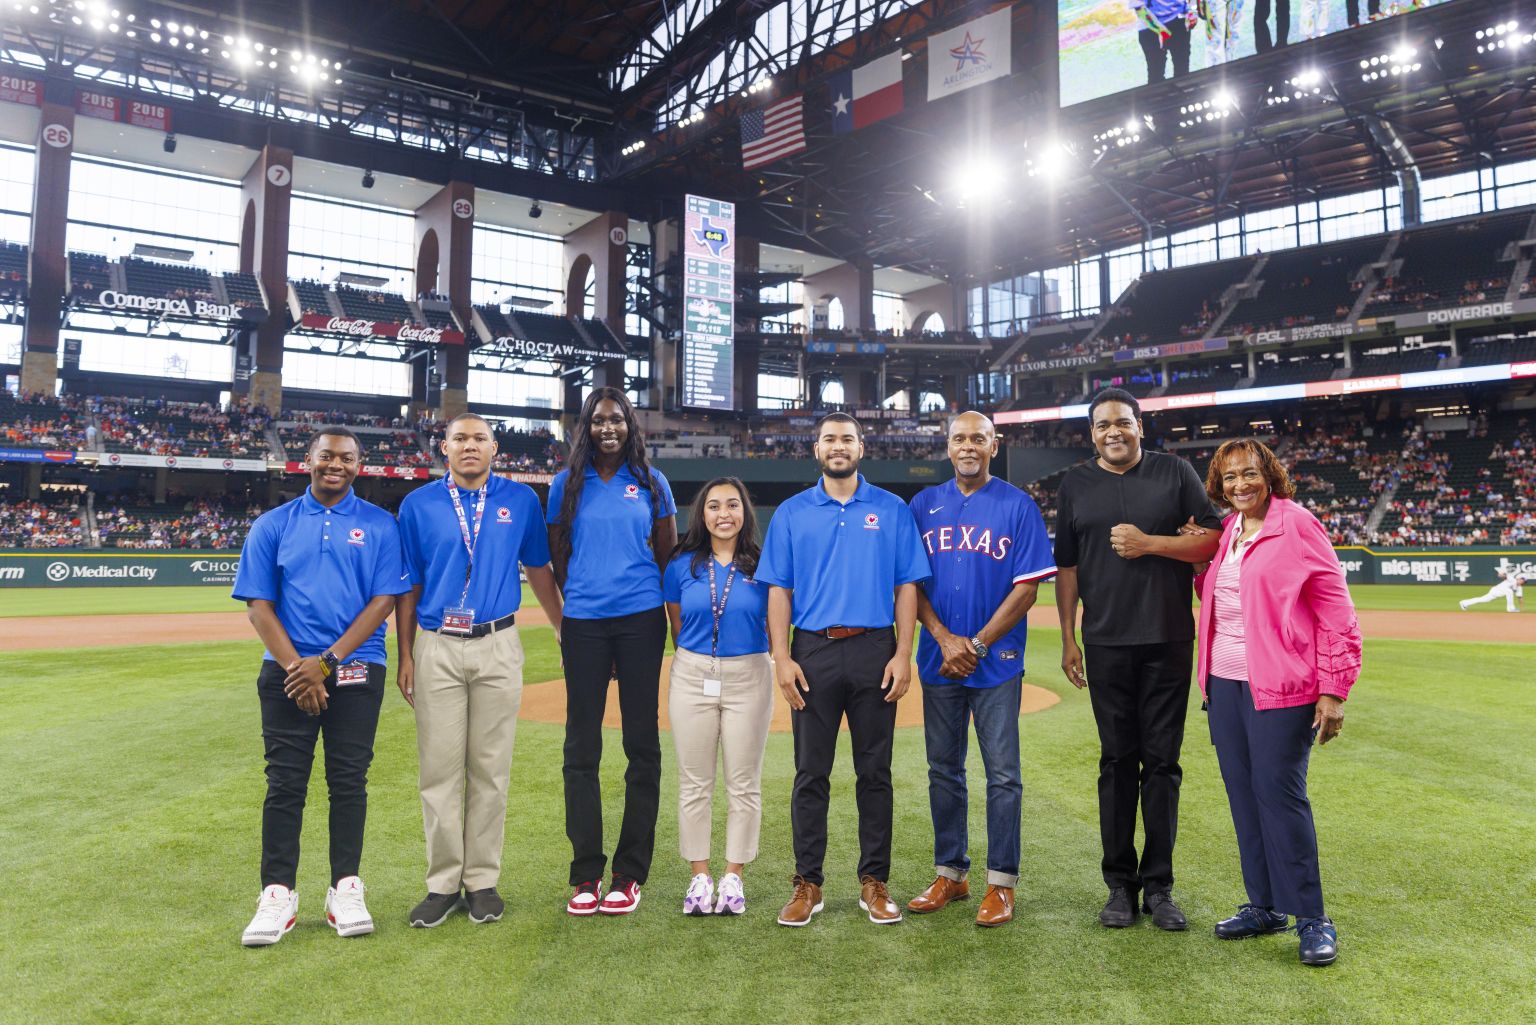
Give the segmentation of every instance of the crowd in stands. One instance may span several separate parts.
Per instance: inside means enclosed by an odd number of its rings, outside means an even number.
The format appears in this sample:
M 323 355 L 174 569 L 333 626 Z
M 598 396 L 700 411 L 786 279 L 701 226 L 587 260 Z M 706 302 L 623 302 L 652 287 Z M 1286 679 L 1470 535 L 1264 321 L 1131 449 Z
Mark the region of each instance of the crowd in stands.
M 94 447 L 95 436 L 90 421 L 89 408 L 81 398 L 72 396 L 25 395 L 13 400 L 8 393 L 0 392 L 0 447 L 73 451 Z
M 1502 301 L 1509 284 L 1507 277 L 1492 277 L 1466 280 L 1458 294 L 1444 294 L 1439 290 L 1427 287 L 1423 276 L 1409 279 L 1389 278 L 1380 283 L 1366 301 L 1366 311 L 1381 305 L 1410 306 L 1416 309 L 1433 309 L 1450 305 L 1464 305 L 1492 301 Z
M 227 507 L 219 501 L 202 498 L 187 500 L 175 508 L 154 505 L 149 495 L 120 495 L 109 501 L 98 500 L 95 514 L 97 531 L 102 547 L 136 549 L 166 548 L 236 550 L 242 545 L 251 525 L 263 510 L 259 506 Z
M 81 516 L 75 495 L 38 501 L 23 500 L 13 501 L 0 500 L 0 548 L 52 548 L 81 546 L 84 541 Z
M 265 458 L 269 450 L 266 434 L 270 421 L 264 410 L 237 402 L 228 412 L 211 403 L 192 403 L 153 399 L 92 399 L 92 405 L 106 450 L 183 457 Z

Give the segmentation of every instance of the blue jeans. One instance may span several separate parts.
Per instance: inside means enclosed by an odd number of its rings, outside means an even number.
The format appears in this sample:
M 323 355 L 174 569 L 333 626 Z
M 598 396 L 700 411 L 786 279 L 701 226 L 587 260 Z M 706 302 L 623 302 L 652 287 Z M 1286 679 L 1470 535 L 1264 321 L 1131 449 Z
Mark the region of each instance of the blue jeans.
M 926 748 L 929 765 L 929 795 L 935 838 L 935 867 L 939 875 L 959 881 L 965 878 L 970 866 L 968 854 L 968 800 L 966 778 L 968 723 L 973 718 L 986 776 L 987 854 L 988 884 L 1015 888 L 1019 876 L 1022 793 L 1019 730 L 1021 675 L 993 688 L 972 688 L 957 684 L 922 685 Z

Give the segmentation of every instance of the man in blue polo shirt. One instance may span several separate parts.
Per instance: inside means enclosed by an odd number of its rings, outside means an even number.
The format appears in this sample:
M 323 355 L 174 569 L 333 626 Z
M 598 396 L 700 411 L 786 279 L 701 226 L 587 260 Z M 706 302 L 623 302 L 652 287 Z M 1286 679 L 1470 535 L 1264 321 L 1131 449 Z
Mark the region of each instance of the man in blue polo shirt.
M 821 909 L 830 779 L 841 720 L 846 713 L 851 734 L 860 825 L 860 905 L 875 924 L 899 923 L 903 914 L 888 892 L 893 806 L 890 768 L 897 702 L 909 688 L 919 582 L 931 574 L 910 510 L 898 497 L 868 484 L 856 471 L 863 452 L 860 424 L 846 413 L 832 413 L 818 424 L 814 450 L 823 472 L 820 483 L 779 505 L 770 524 L 755 578 L 771 587 L 768 611 L 770 645 L 778 685 L 791 707 L 796 771 L 791 805 L 796 863 L 793 897 L 780 913 L 779 924 L 802 927 Z
M 935 834 L 935 881 L 907 907 L 917 913 L 929 913 L 969 896 L 967 838 L 968 798 L 966 784 L 967 721 L 973 718 L 987 778 L 987 891 L 977 913 L 977 925 L 998 926 L 1011 921 L 1019 872 L 1022 793 L 1018 728 L 1026 631 L 1025 615 L 1035 602 L 1038 582 L 1056 571 L 1043 519 L 1033 499 L 988 471 L 999 444 L 992 422 L 977 412 L 966 412 L 952 419 L 946 447 L 956 475 L 951 481 L 922 490 L 910 505 L 934 572 L 918 596 L 918 618 L 925 628 L 917 651 L 922 687 L 931 812 Z
M 418 731 L 419 777 L 427 855 L 427 896 L 410 912 L 410 925 L 429 928 L 440 924 L 463 900 L 474 923 L 498 921 L 506 907 L 498 892 L 513 741 L 522 692 L 523 649 L 514 621 L 522 599 L 518 563 L 558 636 L 562 610 L 537 496 L 528 486 L 490 473 L 497 448 L 489 423 L 474 413 L 464 413 L 448 423 L 441 446 L 450 472 L 440 481 L 418 488 L 401 502 L 400 529 L 410 591 L 400 599 L 397 615 L 398 686 L 414 710 Z
M 357 497 L 350 488 L 362 464 L 361 446 L 351 430 L 328 427 L 316 432 L 308 451 L 311 484 L 302 497 L 263 514 L 250 529 L 240 559 L 232 597 L 247 602 L 248 616 L 267 649 L 258 681 L 268 784 L 262 819 L 262 892 L 256 914 L 242 936 L 242 944 L 256 946 L 276 944 L 297 921 L 296 881 L 301 825 L 316 740 L 324 734 L 325 769 L 330 798 L 330 854 L 332 885 L 326 897 L 326 918 L 342 937 L 373 932 L 359 871 L 367 806 L 366 785 L 385 682 L 384 622 L 408 584 L 403 578 L 398 528 L 389 513 Z

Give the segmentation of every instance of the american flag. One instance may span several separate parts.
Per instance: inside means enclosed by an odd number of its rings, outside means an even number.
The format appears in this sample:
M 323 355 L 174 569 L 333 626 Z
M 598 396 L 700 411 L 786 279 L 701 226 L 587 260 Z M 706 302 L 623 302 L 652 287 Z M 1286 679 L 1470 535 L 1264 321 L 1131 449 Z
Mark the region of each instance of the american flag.
M 743 165 L 747 171 L 787 156 L 807 150 L 803 127 L 803 94 L 796 94 L 764 109 L 742 114 L 740 127 Z

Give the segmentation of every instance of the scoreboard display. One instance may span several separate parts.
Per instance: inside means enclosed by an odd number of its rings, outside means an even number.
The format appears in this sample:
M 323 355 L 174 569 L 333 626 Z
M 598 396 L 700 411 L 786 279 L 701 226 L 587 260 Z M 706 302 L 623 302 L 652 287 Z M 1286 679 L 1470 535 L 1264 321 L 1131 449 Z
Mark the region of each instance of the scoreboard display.
M 735 204 L 693 195 L 686 195 L 683 238 L 684 269 L 680 382 L 681 406 L 713 410 L 734 409 L 734 320 Z

